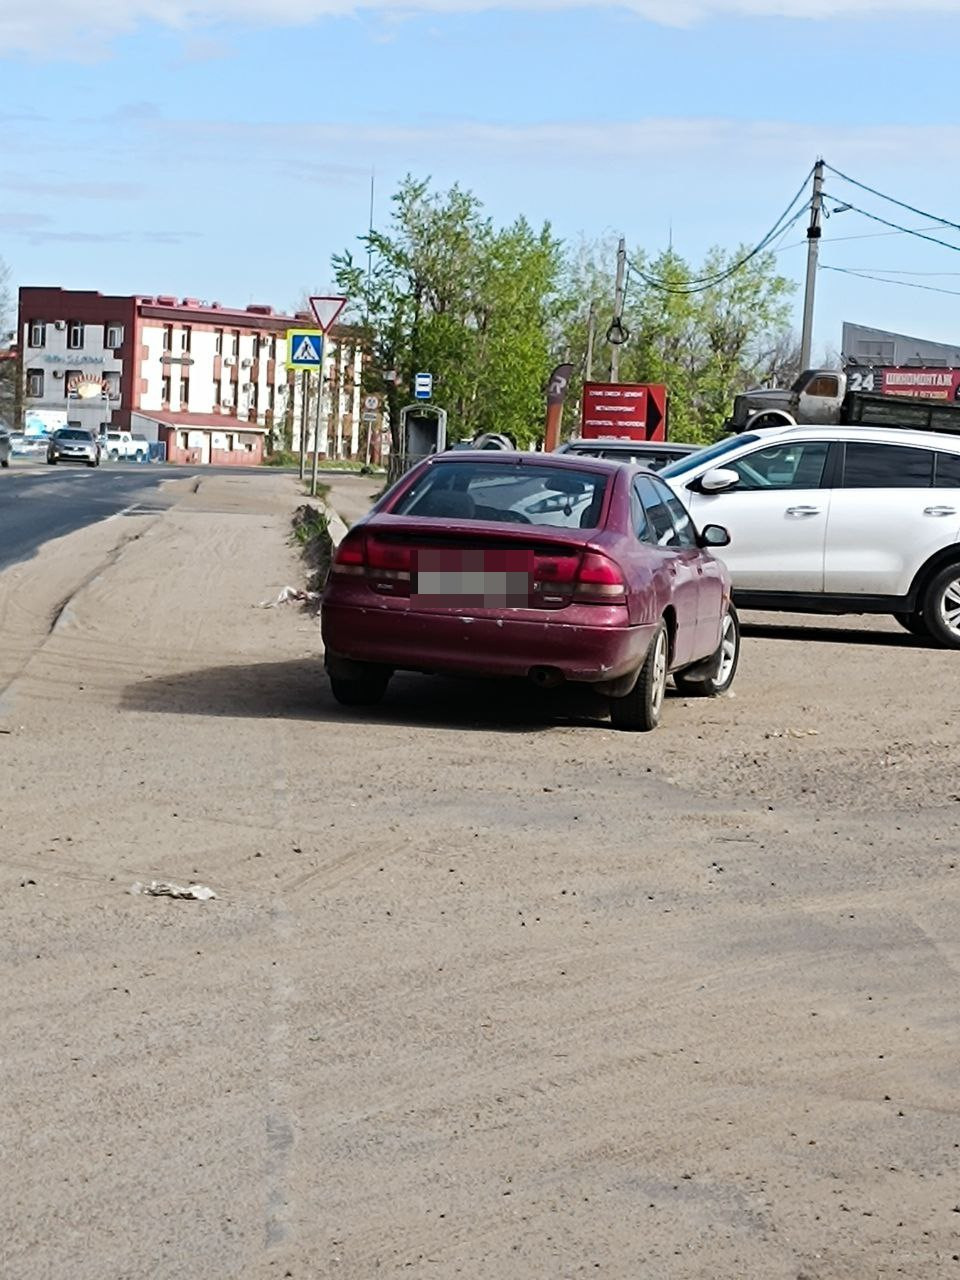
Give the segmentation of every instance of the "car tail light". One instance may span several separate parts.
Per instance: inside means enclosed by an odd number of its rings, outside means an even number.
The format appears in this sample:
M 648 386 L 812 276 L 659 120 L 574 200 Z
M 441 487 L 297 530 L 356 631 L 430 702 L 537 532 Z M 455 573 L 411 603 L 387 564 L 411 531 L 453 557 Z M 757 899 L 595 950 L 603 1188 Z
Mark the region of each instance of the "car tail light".
M 607 556 L 594 552 L 587 551 L 581 560 L 574 588 L 574 599 L 581 603 L 609 604 L 624 600 L 626 596 L 626 583 L 620 567 Z
M 534 598 L 541 606 L 562 606 L 570 602 L 573 596 L 577 567 L 579 560 L 578 554 L 558 549 L 557 553 L 537 551 L 534 556 L 533 575 Z
M 355 535 L 344 539 L 338 548 L 332 566 L 332 574 L 340 576 L 366 576 L 366 551 L 365 540 L 362 535 Z
M 383 540 L 371 535 L 366 538 L 366 553 L 367 575 L 372 587 L 380 593 L 406 596 L 410 595 L 413 564 L 413 551 L 411 547 Z
M 356 534 L 345 538 L 338 549 L 332 567 L 332 573 L 337 576 L 364 578 L 373 590 L 381 594 L 409 596 L 412 573 L 413 553 L 411 548 L 386 541 L 371 535 Z

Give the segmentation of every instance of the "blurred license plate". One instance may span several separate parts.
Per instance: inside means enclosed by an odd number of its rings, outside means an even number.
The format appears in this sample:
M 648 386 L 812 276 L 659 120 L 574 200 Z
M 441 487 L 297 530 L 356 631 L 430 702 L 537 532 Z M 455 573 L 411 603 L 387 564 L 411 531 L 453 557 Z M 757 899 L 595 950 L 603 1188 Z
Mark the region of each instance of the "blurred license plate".
M 514 550 L 504 551 L 420 550 L 416 556 L 416 578 L 413 599 L 436 605 L 466 606 L 492 609 L 509 607 L 524 608 L 529 606 L 532 582 L 533 560 L 532 553 Z

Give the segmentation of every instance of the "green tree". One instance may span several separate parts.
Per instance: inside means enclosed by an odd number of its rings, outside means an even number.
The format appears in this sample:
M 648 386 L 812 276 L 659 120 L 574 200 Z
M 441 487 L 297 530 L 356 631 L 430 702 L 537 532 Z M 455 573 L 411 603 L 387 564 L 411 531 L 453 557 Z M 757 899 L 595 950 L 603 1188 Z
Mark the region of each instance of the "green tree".
M 456 185 L 445 192 L 433 192 L 428 181 L 407 177 L 393 197 L 389 229 L 359 237 L 367 253 L 356 259 L 349 250 L 333 257 L 337 285 L 350 296 L 355 317 L 367 325 L 372 360 L 368 379 L 373 389 L 386 389 L 394 448 L 399 449 L 399 410 L 410 398 L 414 373 L 422 369 L 433 372 L 436 402 L 448 410 L 451 439 L 470 438 L 484 430 L 506 431 L 522 446 L 542 432 L 544 386 L 550 370 L 550 328 L 561 303 L 557 294 L 563 261 L 562 247 L 545 224 L 538 232 L 523 218 L 504 228 L 495 228 L 476 196 Z
M 19 360 L 0 359 L 0 419 L 12 425 L 16 423 L 18 410 Z M 13 305 L 10 284 L 10 270 L 6 263 L 0 258 L 0 348 L 6 349 L 7 343 L 7 336 L 13 324 Z
M 628 278 L 623 320 L 631 335 L 621 350 L 620 377 L 626 381 L 666 383 L 670 394 L 670 434 L 675 439 L 709 442 L 719 435 L 736 393 L 769 378 L 788 362 L 790 296 L 795 286 L 777 273 L 774 254 L 758 254 L 738 270 L 731 270 L 745 255 L 745 250 L 725 251 L 715 247 L 696 270 L 672 250 L 649 260 L 636 254 Z M 605 379 L 609 366 L 609 347 L 604 338 L 612 313 L 614 247 L 609 243 L 582 249 L 567 276 L 575 295 L 571 313 L 575 318 L 562 334 L 574 362 L 582 362 L 586 344 L 585 315 L 593 304 L 598 318 L 594 378 Z

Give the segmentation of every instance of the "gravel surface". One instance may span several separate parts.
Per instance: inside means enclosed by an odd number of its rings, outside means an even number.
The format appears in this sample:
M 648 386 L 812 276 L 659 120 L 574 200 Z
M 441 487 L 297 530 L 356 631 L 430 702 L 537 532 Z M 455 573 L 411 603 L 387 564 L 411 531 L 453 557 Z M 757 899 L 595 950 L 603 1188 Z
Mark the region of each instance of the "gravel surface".
M 292 478 L 268 475 L 206 479 L 169 511 L 117 519 L 46 545 L 35 559 L 0 574 L 0 927 L 3 1052 L 0 1275 L 11 1280 L 239 1280 L 393 1275 L 533 1280 L 599 1275 L 626 1280 L 857 1280 L 960 1275 L 960 981 L 960 654 L 928 649 L 888 621 L 749 618 L 735 697 L 710 702 L 671 697 L 655 735 L 614 734 L 590 697 L 400 676 L 377 710 L 349 713 L 335 706 L 322 671 L 317 620 L 298 606 L 256 608 L 303 574 L 287 533 L 299 496 Z M 132 883 L 208 884 L 218 896 L 208 903 L 130 895 Z M 334 479 L 331 501 L 355 520 L 370 478 Z

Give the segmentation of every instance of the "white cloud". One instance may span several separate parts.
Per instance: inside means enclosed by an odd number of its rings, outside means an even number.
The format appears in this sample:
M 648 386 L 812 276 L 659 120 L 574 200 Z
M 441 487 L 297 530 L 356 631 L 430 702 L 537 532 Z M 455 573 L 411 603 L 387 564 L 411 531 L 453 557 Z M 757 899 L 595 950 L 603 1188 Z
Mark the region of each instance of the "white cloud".
M 44 56 L 63 57 L 67 50 L 86 58 L 105 48 L 114 39 L 150 22 L 189 34 L 220 23 L 239 25 L 305 25 L 323 18 L 371 12 L 408 16 L 418 14 L 452 14 L 492 10 L 537 11 L 606 9 L 632 13 L 642 19 L 668 26 L 683 26 L 711 18 L 730 17 L 822 19 L 960 13 L 960 0 L 299 0 L 294 4 L 280 6 L 276 0 L 93 0 L 48 0 L 44 5 L 29 5 L 20 0 L 0 0 L 0 56 L 26 51 Z

